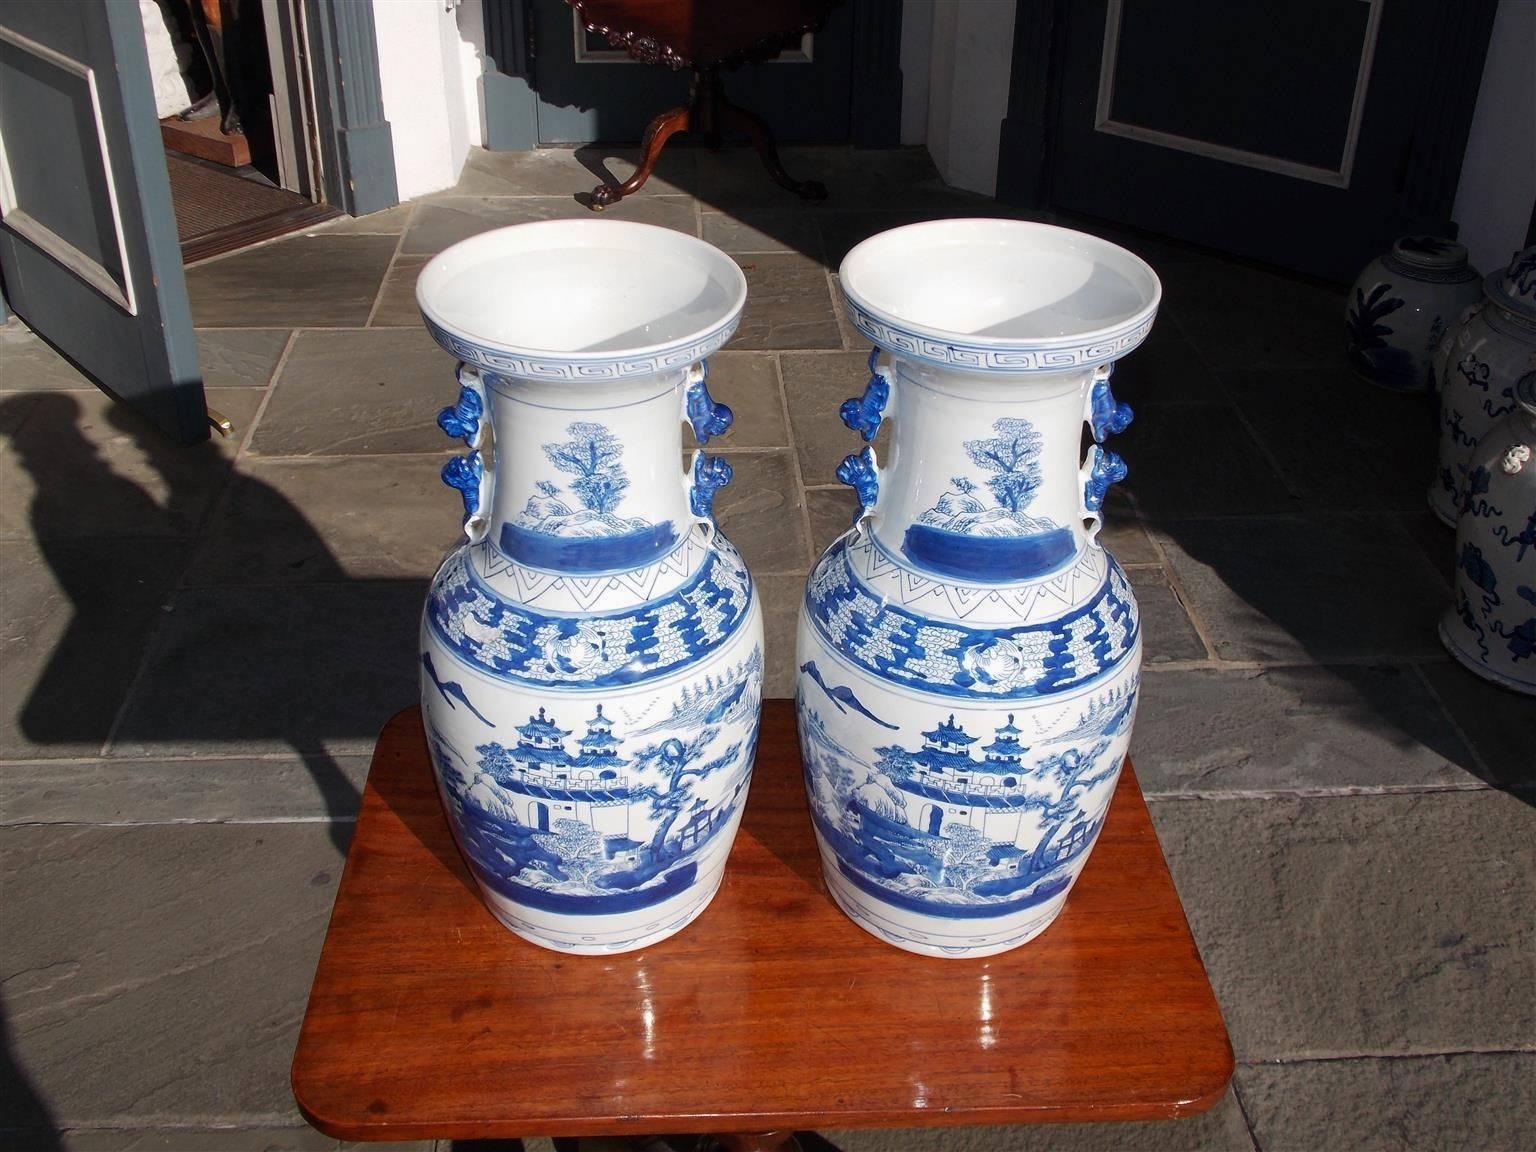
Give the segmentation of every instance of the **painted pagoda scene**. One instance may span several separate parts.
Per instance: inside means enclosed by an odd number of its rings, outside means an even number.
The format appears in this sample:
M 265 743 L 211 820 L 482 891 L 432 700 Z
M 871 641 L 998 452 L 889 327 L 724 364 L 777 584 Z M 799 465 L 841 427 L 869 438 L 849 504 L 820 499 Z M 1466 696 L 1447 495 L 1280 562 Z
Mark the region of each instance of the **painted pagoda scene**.
M 481 880 L 508 897 L 529 906 L 569 914 L 608 914 L 645 908 L 684 891 L 696 878 L 698 853 L 727 825 L 745 800 L 754 749 L 720 734 L 738 729 L 730 718 L 749 703 L 736 684 L 722 677 L 697 689 L 700 709 L 717 715 L 717 723 L 687 729 L 692 737 L 643 740 L 626 756 L 613 719 L 599 703 L 576 731 L 542 708 L 516 728 L 516 741 L 478 744 L 472 763 L 435 731 L 429 734 L 464 853 Z M 676 727 L 671 716 L 634 736 Z
M 970 732 L 948 714 L 913 741 L 877 746 L 875 764 L 864 764 L 838 743 L 815 708 L 802 708 L 801 737 L 814 821 L 850 880 L 886 901 L 930 915 L 943 915 L 945 904 L 974 917 L 978 905 L 990 905 L 989 914 L 1004 915 L 1041 903 L 1062 892 L 1071 881 L 1068 865 L 1090 848 L 1101 826 L 1122 753 L 1110 753 L 1116 736 L 1128 732 L 1137 694 L 1133 687 L 1097 698 L 1067 732 L 1054 733 L 1045 743 L 1078 742 L 1064 751 L 1034 754 L 1010 714 L 988 734 Z M 851 798 L 840 808 L 837 795 Z

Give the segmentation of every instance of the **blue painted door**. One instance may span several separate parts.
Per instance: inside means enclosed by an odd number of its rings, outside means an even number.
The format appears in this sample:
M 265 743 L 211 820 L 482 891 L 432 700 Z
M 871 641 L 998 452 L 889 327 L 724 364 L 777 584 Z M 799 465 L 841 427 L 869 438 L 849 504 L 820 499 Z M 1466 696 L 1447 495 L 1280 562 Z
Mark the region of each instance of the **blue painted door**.
M 8 0 L 0 8 L 0 270 L 10 308 L 110 394 L 136 408 L 168 434 L 186 443 L 207 438 L 208 423 L 164 155 L 155 112 L 138 4 L 109 0 Z

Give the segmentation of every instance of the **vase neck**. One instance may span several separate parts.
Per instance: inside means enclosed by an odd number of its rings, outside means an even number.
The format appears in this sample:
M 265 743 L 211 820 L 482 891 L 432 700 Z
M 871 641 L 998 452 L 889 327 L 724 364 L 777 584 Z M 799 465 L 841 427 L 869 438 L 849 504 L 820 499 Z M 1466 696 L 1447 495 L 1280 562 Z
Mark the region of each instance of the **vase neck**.
M 892 446 L 882 478 L 873 534 L 883 550 L 928 573 L 961 582 L 1014 583 L 1045 577 L 1070 565 L 1088 544 L 1079 471 L 1085 400 L 1094 369 L 1080 368 L 1058 374 L 1002 375 L 948 372 L 896 358 L 891 362 L 895 379 Z
M 674 549 L 692 525 L 681 461 L 681 390 L 687 376 L 682 371 L 602 386 L 489 377 L 495 439 L 495 484 L 488 540 L 505 557 L 529 567 L 579 575 L 627 571 L 653 563 Z

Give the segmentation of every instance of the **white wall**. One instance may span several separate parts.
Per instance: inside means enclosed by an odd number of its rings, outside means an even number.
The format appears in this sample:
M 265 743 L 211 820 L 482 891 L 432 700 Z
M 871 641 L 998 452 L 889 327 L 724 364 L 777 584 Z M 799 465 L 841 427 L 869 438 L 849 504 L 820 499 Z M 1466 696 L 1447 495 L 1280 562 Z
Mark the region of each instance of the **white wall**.
M 450 11 L 442 0 L 373 0 L 379 52 L 381 92 L 385 116 L 391 125 L 398 192 L 402 200 L 450 187 L 457 181 L 470 147 L 484 140 L 478 101 L 481 51 L 477 44 L 482 13 L 479 0 Z M 474 30 L 471 40 L 460 32 L 461 25 Z
M 1529 0 L 1500 0 L 1460 179 L 1453 214 L 1473 264 L 1486 274 L 1508 264 L 1511 254 L 1522 246 L 1536 198 L 1536 82 L 1531 78 L 1530 63 L 1536 56 L 1536 4 Z
M 1006 114 L 1010 88 L 1015 0 L 935 0 L 932 13 L 926 144 L 943 179 L 953 186 L 992 196 L 996 187 L 1000 126 Z M 903 85 L 910 82 L 904 70 Z

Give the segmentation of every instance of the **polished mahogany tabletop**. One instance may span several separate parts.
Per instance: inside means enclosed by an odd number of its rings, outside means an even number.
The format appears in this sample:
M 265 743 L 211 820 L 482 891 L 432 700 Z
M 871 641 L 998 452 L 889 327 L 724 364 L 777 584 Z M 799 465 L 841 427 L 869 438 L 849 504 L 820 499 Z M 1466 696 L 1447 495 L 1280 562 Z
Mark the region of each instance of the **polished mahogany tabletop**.
M 1171 1118 L 1210 1107 L 1223 1093 L 1234 1067 L 1228 1037 L 1129 763 L 1099 841 L 1060 919 L 1037 940 L 1000 956 L 971 960 L 926 959 L 883 944 L 847 920 L 826 895 L 804 798 L 791 703 L 768 701 L 749 801 L 720 892 L 705 913 L 678 936 L 636 953 L 596 958 L 556 954 L 518 939 L 486 912 L 452 840 L 436 792 L 417 710 L 392 718 L 380 737 L 292 1066 L 293 1091 L 307 1119 L 326 1134 L 348 1140 L 454 1139 Z

